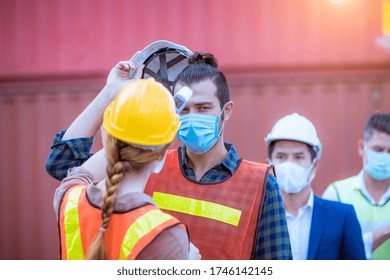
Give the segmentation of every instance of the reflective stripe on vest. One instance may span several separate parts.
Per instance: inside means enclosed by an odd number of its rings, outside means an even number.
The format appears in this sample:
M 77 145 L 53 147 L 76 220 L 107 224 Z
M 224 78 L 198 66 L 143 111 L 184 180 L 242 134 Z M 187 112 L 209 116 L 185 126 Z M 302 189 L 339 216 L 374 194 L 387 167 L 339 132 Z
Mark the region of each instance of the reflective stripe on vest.
M 153 199 L 160 209 L 166 210 L 170 210 L 191 215 L 207 218 L 226 223 L 235 226 L 237 226 L 240 220 L 241 211 L 230 207 L 215 203 L 206 201 L 198 200 L 190 198 L 157 192 L 153 192 Z
M 64 220 L 64 226 L 66 237 L 66 243 L 67 249 L 66 247 L 68 259 L 72 259 L 77 260 L 84 259 L 84 252 L 79 248 L 82 248 L 81 233 L 80 235 L 79 221 L 78 204 L 80 196 L 83 190 L 83 186 L 78 186 L 74 188 L 69 192 L 67 203 L 65 207 Z
M 120 260 L 124 260 L 129 258 L 131 259 L 135 259 L 135 256 L 130 256 L 135 253 L 133 250 L 136 244 L 140 239 L 144 237 L 155 228 L 159 227 L 164 223 L 168 221 L 172 218 L 171 216 L 162 212 L 158 210 L 152 210 L 137 219 L 128 229 L 123 239 L 120 251 Z
M 234 174 L 229 178 L 221 182 L 215 183 L 202 183 L 191 181 L 184 176 L 181 170 L 177 150 L 172 150 L 168 152 L 164 166 L 160 173 L 151 175 L 144 192 L 151 196 L 158 206 L 187 225 L 191 241 L 198 248 L 202 255 L 202 259 L 208 260 L 213 259 L 230 259 L 234 260 L 251 258 L 252 250 L 256 247 L 259 218 L 261 214 L 264 188 L 267 174 L 267 165 L 242 160 Z
M 168 214 L 164 213 L 153 205 L 148 205 L 123 213 L 112 213 L 110 224 L 105 233 L 104 240 L 107 250 L 106 254 L 108 259 L 136 259 L 140 252 L 164 230 L 175 225 L 179 225 L 186 231 L 186 227 L 177 220 Z M 60 225 L 62 256 L 63 259 L 84 259 L 86 253 L 93 238 L 97 233 L 101 224 L 101 210 L 90 205 L 86 197 L 86 186 L 76 186 L 71 188 L 66 192 L 60 208 L 60 217 L 59 221 Z
M 333 183 L 332 185 L 336 191 L 341 202 L 351 204 L 353 205 L 363 232 L 364 233 L 374 230 L 385 225 L 390 224 L 390 201 L 387 201 L 383 206 L 373 205 L 368 200 L 362 193 L 360 189 L 353 187 L 359 184 L 356 177 L 352 177 Z M 373 253 L 373 259 L 390 259 L 390 239 L 389 239 L 376 249 Z

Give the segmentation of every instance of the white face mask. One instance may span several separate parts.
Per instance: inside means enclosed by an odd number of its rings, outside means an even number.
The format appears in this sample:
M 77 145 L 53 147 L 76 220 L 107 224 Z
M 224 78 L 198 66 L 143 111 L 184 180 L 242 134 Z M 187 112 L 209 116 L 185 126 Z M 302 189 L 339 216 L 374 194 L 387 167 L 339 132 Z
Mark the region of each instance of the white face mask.
M 302 166 L 297 164 L 290 161 L 287 161 L 279 164 L 275 164 L 275 170 L 278 184 L 281 190 L 287 193 L 297 193 L 299 192 L 311 183 L 315 176 L 314 172 L 308 177 L 314 165 L 315 161 L 313 163 L 309 168 L 302 167 Z

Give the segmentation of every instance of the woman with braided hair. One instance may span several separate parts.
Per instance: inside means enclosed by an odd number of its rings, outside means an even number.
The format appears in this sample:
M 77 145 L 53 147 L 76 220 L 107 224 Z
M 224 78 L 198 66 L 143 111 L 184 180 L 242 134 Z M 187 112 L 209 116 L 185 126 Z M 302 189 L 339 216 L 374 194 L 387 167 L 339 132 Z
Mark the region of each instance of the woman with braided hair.
M 225 142 L 224 132 L 234 110 L 234 103 L 230 98 L 230 90 L 226 77 L 218 67 L 218 61 L 212 54 L 195 52 L 188 59 L 188 66 L 179 72 L 174 81 L 173 93 L 176 97 L 185 86 L 192 90 L 192 95 L 180 113 L 181 126 L 178 132 L 178 139 L 184 144 L 180 147 L 168 151 L 164 167 L 160 173 L 150 176 L 144 192 L 151 196 L 159 208 L 172 215 L 187 225 L 192 242 L 198 247 L 204 260 L 218 259 L 263 259 L 267 260 L 292 259 L 290 241 L 286 219 L 286 214 L 276 178 L 271 165 L 254 162 L 241 158 L 233 143 Z M 46 170 L 56 178 L 61 179 L 70 168 L 84 163 L 91 155 L 90 151 L 95 133 L 99 127 L 106 102 L 113 100 L 111 93 L 114 84 L 126 81 L 132 77 L 129 73 L 132 67 L 120 65 L 109 76 L 107 84 L 101 92 L 76 119 L 69 127 L 56 135 L 51 146 L 52 150 L 46 163 Z M 161 58 L 160 68 L 167 72 L 168 64 Z
M 71 169 L 55 193 L 54 205 L 58 218 L 62 259 L 200 259 L 199 251 L 189 241 L 186 226 L 172 216 L 159 210 L 151 198 L 143 192 L 150 175 L 160 171 L 164 163 L 167 151 L 180 125 L 179 118 L 175 111 L 175 106 L 170 93 L 163 85 L 150 78 L 129 82 L 104 112 L 102 131 L 103 149 L 91 157 L 82 166 Z M 106 169 L 106 174 L 104 179 L 104 169 Z

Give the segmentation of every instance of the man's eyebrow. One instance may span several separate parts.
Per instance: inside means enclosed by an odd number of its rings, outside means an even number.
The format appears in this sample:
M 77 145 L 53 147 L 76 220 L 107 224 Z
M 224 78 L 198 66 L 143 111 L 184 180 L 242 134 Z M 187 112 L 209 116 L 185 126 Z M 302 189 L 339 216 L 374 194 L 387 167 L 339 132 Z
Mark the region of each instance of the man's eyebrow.
M 212 105 L 212 102 L 211 102 L 205 101 L 207 102 L 198 102 L 194 104 L 195 106 L 206 105 Z

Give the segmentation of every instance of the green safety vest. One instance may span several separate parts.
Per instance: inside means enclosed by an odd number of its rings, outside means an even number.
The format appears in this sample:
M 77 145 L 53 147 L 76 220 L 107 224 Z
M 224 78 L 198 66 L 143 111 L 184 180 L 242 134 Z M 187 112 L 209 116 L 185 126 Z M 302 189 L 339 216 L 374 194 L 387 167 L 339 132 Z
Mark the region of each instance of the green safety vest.
M 362 228 L 363 233 L 369 232 L 389 223 L 390 223 L 390 199 L 383 206 L 374 205 L 365 197 L 359 188 L 355 188 L 353 187 L 360 184 L 355 176 L 331 184 L 337 192 L 340 202 L 351 204 L 354 206 L 358 219 Z M 373 252 L 373 259 L 390 259 L 390 238 Z

